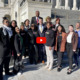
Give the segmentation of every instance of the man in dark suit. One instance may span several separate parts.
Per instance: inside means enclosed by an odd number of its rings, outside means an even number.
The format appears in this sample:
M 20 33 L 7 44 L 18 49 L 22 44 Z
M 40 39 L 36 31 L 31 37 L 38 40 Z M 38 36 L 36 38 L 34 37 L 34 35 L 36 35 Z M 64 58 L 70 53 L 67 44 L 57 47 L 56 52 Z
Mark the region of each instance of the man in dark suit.
M 40 16 L 40 12 L 38 11 L 36 11 L 36 16 L 32 17 L 31 24 L 33 24 L 38 25 L 39 23 L 39 18 L 43 18 L 41 17 Z
M 46 29 L 43 24 L 43 18 L 39 18 L 39 19 L 38 32 L 40 37 L 45 37 L 45 31 Z M 44 63 L 45 52 L 45 48 L 44 44 L 39 44 L 39 61 L 43 63 Z
M 10 43 L 12 35 L 12 31 L 10 27 L 7 26 L 9 26 L 9 22 L 7 18 L 5 16 L 3 19 L 3 25 L 0 29 L 0 80 L 3 80 L 3 65 L 5 69 L 5 74 L 7 75 L 11 75 L 11 72 L 10 74 L 9 69 L 10 55 Z

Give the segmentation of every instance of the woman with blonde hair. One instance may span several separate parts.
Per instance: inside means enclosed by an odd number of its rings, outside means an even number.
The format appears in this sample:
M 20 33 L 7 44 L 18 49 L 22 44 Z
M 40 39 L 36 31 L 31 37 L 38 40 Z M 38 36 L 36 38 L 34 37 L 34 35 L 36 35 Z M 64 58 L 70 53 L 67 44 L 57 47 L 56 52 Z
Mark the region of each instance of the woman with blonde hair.
M 78 35 L 75 31 L 74 33 L 74 29 L 73 25 L 70 25 L 69 28 L 69 32 L 67 34 L 67 43 L 66 48 L 68 49 L 66 49 L 68 57 L 68 62 L 69 60 L 68 64 L 69 62 L 69 66 L 67 74 L 71 74 L 72 72 L 72 68 L 73 60 L 73 56 L 77 49 L 78 41 Z
M 51 24 L 51 28 L 53 26 L 52 22 L 51 21 L 51 17 L 49 16 L 47 16 L 45 20 L 46 22 L 44 24 L 45 28 L 48 22 L 50 22 Z

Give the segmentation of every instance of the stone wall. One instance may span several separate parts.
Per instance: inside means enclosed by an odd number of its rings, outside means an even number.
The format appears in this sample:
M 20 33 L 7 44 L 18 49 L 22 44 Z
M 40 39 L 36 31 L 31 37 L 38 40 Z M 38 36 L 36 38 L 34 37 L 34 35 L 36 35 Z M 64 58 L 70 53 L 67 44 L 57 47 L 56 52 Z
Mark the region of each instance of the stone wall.
M 9 8 L 0 8 L 0 28 L 2 25 L 2 21 L 4 16 L 6 15 L 10 15 L 11 13 L 11 9 Z
M 41 15 L 44 19 L 44 23 L 45 22 L 45 18 L 48 16 L 51 16 L 51 11 L 52 7 L 51 3 L 39 2 L 38 1 L 34 2 L 36 1 L 26 0 L 22 6 L 20 6 L 19 10 L 20 14 L 19 12 L 20 16 L 19 14 L 20 18 L 19 17 L 20 21 L 19 23 L 24 22 L 25 19 L 29 19 L 31 22 L 31 19 L 34 15 L 35 17 L 35 11 L 38 11 L 36 10 L 40 11 L 40 17 Z M 20 27 L 20 24 L 19 25 Z

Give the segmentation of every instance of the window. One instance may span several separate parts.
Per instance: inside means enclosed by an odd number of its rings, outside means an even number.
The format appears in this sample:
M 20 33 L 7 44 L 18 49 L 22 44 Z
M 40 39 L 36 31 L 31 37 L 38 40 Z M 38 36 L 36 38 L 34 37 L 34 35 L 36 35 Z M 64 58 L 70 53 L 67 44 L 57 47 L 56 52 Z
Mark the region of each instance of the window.
M 8 4 L 8 0 L 4 0 L 4 4 Z
M 15 12 L 15 20 L 17 20 L 17 12 Z

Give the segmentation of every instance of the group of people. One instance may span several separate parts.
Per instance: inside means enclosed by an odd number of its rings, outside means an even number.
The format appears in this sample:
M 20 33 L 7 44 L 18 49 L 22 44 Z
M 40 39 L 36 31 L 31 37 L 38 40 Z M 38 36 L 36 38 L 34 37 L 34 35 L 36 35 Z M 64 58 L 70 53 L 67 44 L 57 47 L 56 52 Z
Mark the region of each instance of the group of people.
M 50 71 L 51 71 L 53 67 L 54 59 L 53 53 L 55 53 L 57 56 L 57 60 L 58 60 L 57 64 L 58 66 L 57 70 L 59 73 L 62 69 L 62 63 L 64 52 L 67 52 L 69 64 L 69 68 L 68 69 L 67 74 L 71 74 L 72 73 L 73 65 L 73 58 L 75 63 L 75 64 L 77 67 L 79 66 L 78 59 L 80 59 L 80 24 L 78 21 L 76 24 L 76 29 L 75 31 L 73 25 L 70 25 L 69 28 L 69 32 L 67 33 L 66 34 L 65 29 L 60 23 L 60 19 L 58 18 L 56 19 L 55 24 L 55 26 L 51 21 L 51 17 L 48 16 L 45 23 L 43 23 L 43 19 L 44 18 L 40 17 L 40 12 L 38 11 L 36 11 L 36 15 L 34 18 L 33 16 L 30 24 L 30 22 L 27 18 L 24 22 L 24 23 L 21 24 L 20 29 L 17 25 L 17 22 L 14 20 L 13 19 L 10 23 L 9 21 L 5 16 L 3 19 L 3 25 L 0 29 L 0 80 L 3 80 L 3 66 L 5 70 L 5 74 L 8 75 L 17 74 L 20 70 L 24 68 L 23 61 L 23 57 L 29 56 L 29 60 L 30 64 L 34 64 L 37 65 L 37 64 L 42 62 L 44 64 L 47 58 L 47 65 L 44 67 L 47 69 Z M 45 37 L 46 39 L 46 43 L 44 44 L 37 44 L 36 42 L 36 38 L 38 37 Z M 14 61 L 13 72 L 9 72 L 9 65 L 11 56 L 15 57 L 14 58 Z

